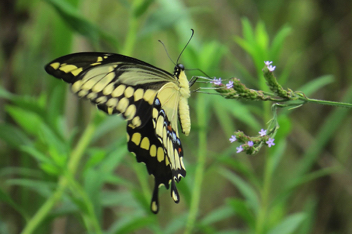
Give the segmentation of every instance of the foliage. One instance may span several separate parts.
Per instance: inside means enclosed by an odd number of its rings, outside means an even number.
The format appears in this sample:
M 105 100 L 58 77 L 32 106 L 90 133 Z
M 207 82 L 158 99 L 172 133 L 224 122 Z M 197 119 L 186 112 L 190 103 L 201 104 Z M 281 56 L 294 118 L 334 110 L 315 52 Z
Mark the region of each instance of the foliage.
M 181 199 L 180 204 L 173 204 L 166 189 L 162 189 L 160 215 L 153 215 L 149 209 L 151 182 L 144 165 L 138 164 L 127 151 L 125 140 L 125 122 L 119 117 L 107 117 L 67 91 L 65 84 L 46 75 L 42 66 L 58 56 L 77 51 L 110 51 L 133 56 L 169 70 L 172 65 L 158 39 L 162 40 L 174 61 L 191 35 L 190 27 L 195 29 L 195 36 L 182 55 L 180 61 L 188 68 L 199 68 L 211 77 L 236 77 L 249 86 L 267 91 L 262 71 L 264 60 L 273 60 L 277 68 L 275 74 L 280 84 L 320 97 L 326 94 L 329 100 L 336 99 L 346 102 L 352 101 L 351 74 L 348 57 L 338 59 L 327 52 L 320 56 L 313 54 L 324 50 L 320 48 L 307 48 L 308 42 L 303 41 L 304 35 L 315 35 L 297 30 L 303 19 L 312 23 L 310 3 L 289 1 L 297 6 L 280 22 L 280 10 L 286 3 L 268 11 L 269 4 L 256 3 L 259 10 L 263 12 L 262 20 L 255 20 L 256 13 L 240 20 L 225 9 L 247 10 L 230 2 L 219 14 L 216 1 L 193 3 L 163 0 L 155 1 L 150 0 L 118 1 L 41 0 L 37 1 L 16 1 L 8 10 L 17 26 L 12 32 L 21 38 L 20 43 L 13 39 L 13 49 L 9 56 L 8 34 L 1 33 L 0 72 L 3 77 L 0 88 L 1 107 L 0 136 L 0 203 L 4 211 L 0 215 L 0 233 L 49 233 L 56 229 L 64 233 L 197 233 L 246 233 L 267 234 L 346 233 L 351 227 L 349 220 L 351 176 L 348 172 L 351 130 L 351 112 L 347 109 L 331 109 L 312 105 L 304 112 L 280 111 L 278 117 L 280 128 L 275 138 L 276 145 L 254 156 L 236 153 L 235 144 L 229 144 L 228 139 L 235 130 L 242 129 L 256 134 L 271 118 L 270 103 L 255 103 L 226 100 L 222 96 L 193 93 L 190 99 L 192 123 L 192 131 L 189 137 L 182 137 L 187 175 L 179 184 Z M 302 20 L 290 17 L 298 9 L 305 13 Z M 328 34 L 337 41 L 344 39 L 328 30 Z M 342 219 L 336 227 L 327 221 Z M 199 71 L 188 71 L 189 76 L 199 75 Z M 328 49 L 344 47 L 329 43 Z M 242 32 L 232 30 L 237 23 Z M 346 63 L 342 66 L 337 62 L 345 59 Z M 205 85 L 199 82 L 194 89 Z M 325 33 L 320 42 L 324 46 Z M 222 20 L 226 14 L 231 20 Z M 335 76 L 323 75 L 332 72 Z M 1 16 L 2 24 L 7 24 Z

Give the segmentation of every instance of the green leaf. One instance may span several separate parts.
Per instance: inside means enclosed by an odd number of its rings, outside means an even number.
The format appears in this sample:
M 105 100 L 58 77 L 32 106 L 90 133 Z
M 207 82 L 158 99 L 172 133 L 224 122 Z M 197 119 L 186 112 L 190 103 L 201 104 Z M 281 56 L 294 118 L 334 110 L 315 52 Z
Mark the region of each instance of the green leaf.
M 256 45 L 257 43 L 260 49 L 260 50 L 266 53 L 266 52 L 268 48 L 269 37 L 266 30 L 264 22 L 260 21 L 256 26 L 255 31 L 256 41 Z
M 100 139 L 106 135 L 107 133 L 116 129 L 120 126 L 126 124 L 126 121 L 120 116 L 107 116 L 100 122 L 96 129 L 92 138 L 92 142 L 94 142 Z M 104 114 L 102 113 L 97 113 L 96 116 L 100 116 Z M 100 117 L 96 117 L 95 119 L 99 118 Z
M 0 188 L 0 200 L 4 202 L 10 206 L 22 215 L 22 217 L 26 219 L 27 221 L 29 218 L 28 214 L 27 216 L 25 209 L 24 211 L 21 206 L 17 205 L 17 203 L 8 195 L 3 191 L 1 187 Z
M 277 33 L 272 41 L 271 46 L 269 52 L 269 57 L 268 59 L 272 60 L 276 60 L 278 56 L 279 55 L 286 38 L 291 32 L 292 31 L 290 27 L 286 26 L 283 26 L 278 33 Z
M 181 229 L 185 227 L 187 222 L 188 213 L 184 213 L 176 217 L 175 217 L 169 222 L 165 228 L 162 233 L 165 234 L 169 234 L 180 233 Z
M 245 41 L 252 45 L 255 44 L 254 30 L 253 29 L 248 19 L 249 18 L 242 18 L 241 21 L 243 29 L 242 28 L 242 33 Z
M 322 76 L 311 81 L 310 81 L 303 86 L 298 89 L 298 90 L 303 92 L 304 94 L 308 96 L 312 95 L 312 94 L 328 84 L 332 83 L 334 80 L 332 75 L 324 75 L 326 76 Z
M 41 117 L 34 113 L 29 111 L 24 110 L 18 107 L 12 106 L 6 106 L 7 111 L 10 115 L 16 122 L 19 125 L 28 133 L 29 133 L 33 135 L 37 135 L 38 134 L 38 130 L 43 120 Z
M 246 106 L 237 101 L 224 101 L 222 97 L 220 96 L 213 96 L 211 100 L 212 106 L 217 109 L 215 110 L 222 108 L 224 110 L 221 112 L 226 111 L 234 117 L 244 123 L 248 125 L 250 128 L 255 129 L 260 129 L 261 127 L 261 123 L 260 125 L 254 116 L 253 116 Z M 223 117 L 219 116 L 217 117 L 221 118 Z M 221 119 L 218 120 L 221 121 Z M 216 111 L 214 112 L 217 113 Z
M 181 20 L 187 15 L 189 14 L 187 10 L 177 10 L 173 9 L 159 8 L 158 10 L 153 12 L 146 20 L 145 25 L 141 31 L 139 35 L 144 36 L 149 35 L 158 31 L 168 29 L 172 27 Z
M 52 160 L 46 155 L 39 151 L 35 148 L 32 146 L 21 146 L 20 148 L 22 151 L 27 153 L 36 159 L 41 163 L 43 163 L 54 164 Z
M 58 0 L 44 0 L 48 3 L 53 6 L 53 7 L 65 22 L 75 31 L 91 40 L 91 42 L 95 45 L 97 45 L 100 37 L 103 37 L 111 42 L 116 42 L 113 38 L 113 37 L 103 32 L 96 26 L 81 16 L 73 6 L 64 1 Z
M 254 211 L 257 212 L 259 208 L 259 200 L 257 195 L 254 189 L 245 181 L 234 173 L 224 168 L 223 168 L 218 172 L 230 181 L 241 193 L 245 198 L 245 199 Z
M 22 145 L 27 145 L 31 144 L 31 141 L 25 133 L 21 130 L 14 126 L 4 123 L 0 123 L 0 139 L 7 143 L 11 146 L 15 148 L 17 148 Z
M 56 184 L 43 181 L 40 181 L 28 179 L 9 179 L 8 181 L 7 179 L 7 184 L 13 185 L 17 185 L 21 186 L 26 187 L 39 194 L 43 196 L 44 197 L 49 197 L 52 193 L 53 190 L 56 186 Z
M 229 200 L 228 198 L 227 204 L 229 204 L 235 214 L 241 217 L 247 224 L 249 226 L 252 228 L 256 227 L 255 226 L 255 218 L 253 214 L 248 206 L 247 202 L 236 198 L 230 198 Z
M 200 222 L 203 225 L 210 225 L 228 218 L 235 215 L 234 214 L 232 207 L 227 206 L 223 206 L 219 208 L 213 210 L 203 218 Z
M 9 92 L 1 86 L 0 87 L 0 98 L 11 99 L 13 96 L 13 94 Z
M 149 8 L 154 1 L 155 0 L 143 0 L 140 5 L 135 8 L 133 14 L 135 18 L 138 18 L 144 14 Z
M 43 171 L 48 174 L 50 175 L 57 176 L 61 174 L 62 173 L 62 169 L 53 164 L 43 163 L 42 162 L 39 166 L 42 170 Z
M 305 220 L 306 216 L 304 213 L 295 213 L 297 214 L 293 214 L 287 217 L 280 223 L 275 227 L 268 232 L 268 234 L 290 234 L 295 233 L 295 231 L 304 220 Z

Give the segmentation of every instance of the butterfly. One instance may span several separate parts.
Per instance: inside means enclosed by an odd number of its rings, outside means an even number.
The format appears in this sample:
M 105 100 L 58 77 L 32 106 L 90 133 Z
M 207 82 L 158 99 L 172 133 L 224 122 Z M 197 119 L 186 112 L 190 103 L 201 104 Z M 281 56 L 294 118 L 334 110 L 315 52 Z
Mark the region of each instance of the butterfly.
M 66 55 L 56 59 L 45 66 L 46 72 L 53 76 L 71 84 L 72 91 L 80 97 L 88 99 L 100 109 L 110 115 L 121 114 L 123 118 L 127 120 L 128 150 L 136 156 L 137 161 L 145 163 L 148 173 L 154 176 L 154 187 L 150 207 L 153 213 L 159 213 L 158 189 L 163 184 L 168 190 L 171 185 L 171 197 L 177 203 L 181 200 L 175 182 L 179 182 L 186 174 L 183 158 L 184 154 L 178 131 L 178 120 L 179 120 L 182 132 L 188 136 L 191 126 L 188 99 L 190 95 L 190 87 L 194 82 L 187 80 L 184 67 L 181 63 L 175 66 L 173 74 L 137 59 L 119 54 L 94 52 L 85 52 Z

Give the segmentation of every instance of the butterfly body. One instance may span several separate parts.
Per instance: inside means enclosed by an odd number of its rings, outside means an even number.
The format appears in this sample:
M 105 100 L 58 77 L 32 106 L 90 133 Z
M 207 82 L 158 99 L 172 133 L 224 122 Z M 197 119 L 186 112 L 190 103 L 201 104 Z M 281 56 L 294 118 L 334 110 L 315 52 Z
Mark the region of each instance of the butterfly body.
M 159 211 L 158 198 L 158 189 L 162 184 L 168 189 L 171 183 L 171 196 L 175 202 L 179 202 L 179 196 L 175 182 L 179 182 L 180 178 L 186 175 L 183 159 L 183 151 L 178 132 L 178 118 L 183 134 L 188 135 L 191 127 L 188 100 L 190 96 L 190 86 L 182 64 L 176 65 L 173 74 L 142 61 L 124 55 L 108 53 L 88 52 L 67 55 L 59 58 L 46 65 L 45 70 L 51 75 L 71 84 L 71 90 L 80 97 L 88 99 L 100 109 L 110 115 L 115 114 L 120 114 L 127 120 L 128 150 L 136 155 L 137 162 L 145 162 L 149 174 L 153 175 L 155 182 L 151 205 L 151 210 L 155 213 Z

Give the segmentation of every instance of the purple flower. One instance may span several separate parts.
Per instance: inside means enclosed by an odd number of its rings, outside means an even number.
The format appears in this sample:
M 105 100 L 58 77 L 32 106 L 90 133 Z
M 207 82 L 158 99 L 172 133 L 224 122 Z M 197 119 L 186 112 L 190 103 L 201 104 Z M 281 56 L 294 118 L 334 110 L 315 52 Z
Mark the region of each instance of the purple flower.
M 266 140 L 266 144 L 267 144 L 269 148 L 274 145 L 275 145 L 274 140 L 273 138 L 269 138 L 267 142 Z
M 252 147 L 253 145 L 253 141 L 248 141 L 248 143 L 247 143 L 249 147 Z
M 211 81 L 209 82 L 212 83 L 215 85 L 221 85 L 221 78 L 217 79 L 218 78 L 215 78 Z
M 276 66 L 269 65 L 268 68 L 269 71 L 272 72 L 275 70 Z
M 230 139 L 228 140 L 232 143 L 235 142 L 237 140 L 236 136 L 232 135 Z
M 267 130 L 261 129 L 261 131 L 259 133 L 261 137 L 265 136 L 267 132 Z
M 229 89 L 233 87 L 233 81 L 229 81 L 229 82 L 230 83 L 226 84 L 226 88 Z
M 217 80 L 216 81 L 214 77 L 214 83 L 213 81 L 214 85 L 218 85 L 218 86 L 222 84 L 221 78 L 220 78 Z
M 238 146 L 240 147 L 236 147 L 237 152 L 235 153 L 239 153 L 243 151 L 242 145 Z
M 212 83 L 214 84 L 217 80 L 217 78 L 215 76 L 214 79 L 209 82 Z
M 265 65 L 268 66 L 274 62 L 271 61 L 264 61 Z

